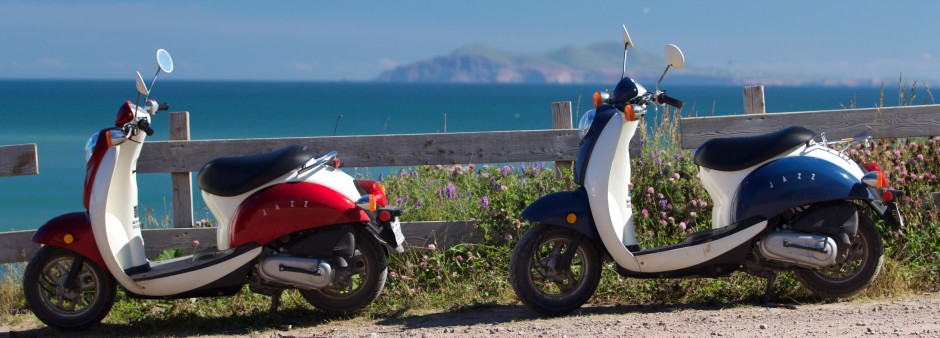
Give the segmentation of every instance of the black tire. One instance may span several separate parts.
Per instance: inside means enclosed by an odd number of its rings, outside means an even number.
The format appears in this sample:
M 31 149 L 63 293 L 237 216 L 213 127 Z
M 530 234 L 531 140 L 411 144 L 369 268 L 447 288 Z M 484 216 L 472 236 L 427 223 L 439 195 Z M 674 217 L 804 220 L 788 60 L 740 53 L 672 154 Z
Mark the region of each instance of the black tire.
M 65 280 L 77 254 L 63 248 L 43 246 L 30 260 L 25 270 L 23 281 L 24 297 L 29 308 L 44 324 L 63 330 L 83 330 L 99 323 L 109 312 L 114 302 L 116 287 L 113 277 L 91 260 L 83 259 L 82 267 L 76 281 L 76 285 L 65 286 Z
M 796 276 L 803 285 L 819 296 L 832 299 L 850 296 L 866 288 L 876 279 L 883 265 L 883 247 L 881 235 L 871 219 L 865 212 L 858 212 L 859 226 L 855 239 L 853 239 L 848 256 L 844 261 L 831 268 L 823 270 L 811 270 L 797 271 Z
M 566 267 L 557 266 L 557 261 L 568 248 L 574 234 L 572 230 L 544 224 L 539 224 L 527 231 L 515 246 L 511 255 L 509 274 L 511 284 L 516 295 L 525 305 L 543 315 L 554 316 L 568 313 L 578 308 L 588 301 L 595 291 L 600 279 L 601 267 L 599 256 L 592 242 L 587 237 L 582 237 L 570 265 Z
M 334 285 L 323 289 L 313 290 L 299 290 L 304 299 L 313 306 L 331 316 L 349 316 L 359 313 L 374 301 L 383 289 L 387 276 L 387 258 L 385 250 L 372 234 L 360 229 L 355 234 L 356 252 L 347 270 L 337 270 L 337 274 L 348 273 L 350 284 L 345 286 Z

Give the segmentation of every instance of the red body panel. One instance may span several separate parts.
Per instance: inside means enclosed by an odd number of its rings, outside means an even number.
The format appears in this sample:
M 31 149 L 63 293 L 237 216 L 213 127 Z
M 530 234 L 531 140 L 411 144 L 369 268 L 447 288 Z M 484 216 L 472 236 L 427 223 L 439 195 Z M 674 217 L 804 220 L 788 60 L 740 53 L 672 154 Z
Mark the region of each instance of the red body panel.
M 52 219 L 41 226 L 33 235 L 32 241 L 40 244 L 64 248 L 80 254 L 86 258 L 92 260 L 101 267 L 106 267 L 97 245 L 92 231 L 89 217 L 87 212 L 75 212 L 62 215 Z M 74 241 L 70 244 L 66 244 L 63 240 L 64 234 L 70 234 L 74 237 Z
M 95 178 L 100 165 L 100 163 L 108 149 L 105 133 L 114 128 L 107 128 L 99 131 L 97 140 L 91 157 L 86 164 L 86 174 L 84 182 L 83 201 L 84 207 L 88 210 L 91 193 Z
M 116 114 L 115 119 L 115 127 L 121 127 L 125 124 L 133 121 L 135 115 L 132 106 L 131 108 L 132 102 L 128 100 L 121 106 Z
M 369 216 L 352 201 L 338 192 L 321 185 L 307 182 L 279 184 L 257 192 L 243 201 L 234 214 L 233 221 L 229 235 L 231 246 L 234 247 L 253 242 L 263 245 L 281 236 L 302 230 L 335 224 L 369 222 Z

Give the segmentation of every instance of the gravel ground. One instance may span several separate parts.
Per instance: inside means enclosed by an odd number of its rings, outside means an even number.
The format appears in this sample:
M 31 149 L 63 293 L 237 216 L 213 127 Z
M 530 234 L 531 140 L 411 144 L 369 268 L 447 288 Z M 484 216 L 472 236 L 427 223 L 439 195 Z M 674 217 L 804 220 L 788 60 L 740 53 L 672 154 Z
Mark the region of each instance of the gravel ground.
M 361 318 L 327 321 L 314 325 L 274 329 L 248 334 L 257 337 L 562 337 L 612 337 L 625 336 L 648 337 L 746 337 L 750 336 L 771 337 L 792 337 L 813 336 L 828 337 L 891 336 L 940 337 L 940 292 L 897 299 L 885 300 L 862 300 L 825 304 L 814 303 L 767 307 L 748 305 L 738 305 L 726 308 L 687 305 L 647 306 L 587 306 L 568 316 L 553 318 L 540 318 L 521 305 L 483 307 L 458 311 L 408 314 L 395 318 L 370 320 Z M 99 327 L 83 334 L 97 335 L 228 336 L 223 332 L 200 332 L 192 328 L 177 332 L 129 332 L 125 329 L 114 331 L 104 327 Z M 0 323 L 0 336 L 57 336 L 59 332 L 31 323 L 25 323 L 11 327 Z
M 648 337 L 701 337 L 705 336 L 728 337 L 745 337 L 749 336 L 776 337 L 822 336 L 826 337 L 895 336 L 940 337 L 940 294 L 933 293 L 904 299 L 871 301 L 861 300 L 840 303 L 791 305 L 774 307 L 740 306 L 729 308 L 713 308 L 682 306 L 645 306 L 587 307 L 572 315 L 556 318 L 537 318 L 522 306 L 503 306 L 452 313 L 436 313 L 383 320 L 357 325 L 346 325 L 342 322 L 335 322 L 315 328 L 277 332 L 273 336 L 314 337 L 468 337 L 491 336 L 520 337 L 606 337 L 625 336 Z

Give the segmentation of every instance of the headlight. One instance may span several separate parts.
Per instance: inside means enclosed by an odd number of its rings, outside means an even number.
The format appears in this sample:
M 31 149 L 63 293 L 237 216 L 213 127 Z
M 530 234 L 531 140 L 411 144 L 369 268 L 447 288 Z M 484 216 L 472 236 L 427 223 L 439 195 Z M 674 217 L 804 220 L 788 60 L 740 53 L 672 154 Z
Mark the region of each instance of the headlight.
M 84 153 L 86 163 L 89 161 L 92 155 L 98 139 L 99 137 L 99 133 L 97 132 L 92 134 L 85 144 Z
M 123 131 L 116 129 L 106 130 L 105 140 L 108 147 L 116 146 L 121 144 L 127 139 L 127 135 Z M 85 145 L 85 158 L 86 164 L 92 156 L 101 132 L 96 132 L 90 136 Z
M 591 109 L 584 113 L 581 118 L 578 127 L 580 131 L 580 138 L 584 139 L 584 137 L 588 132 L 595 116 L 596 109 Z

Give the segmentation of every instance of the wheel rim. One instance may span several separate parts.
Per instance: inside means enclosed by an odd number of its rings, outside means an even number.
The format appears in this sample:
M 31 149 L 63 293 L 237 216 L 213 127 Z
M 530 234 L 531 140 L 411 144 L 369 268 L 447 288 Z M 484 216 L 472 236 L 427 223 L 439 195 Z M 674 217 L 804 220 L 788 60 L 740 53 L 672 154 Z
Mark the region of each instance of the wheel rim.
M 48 261 L 42 268 L 37 286 L 44 307 L 62 317 L 76 317 L 81 316 L 91 309 L 100 296 L 101 282 L 98 275 L 94 273 L 88 262 L 83 262 L 82 267 L 73 285 L 65 285 L 68 273 L 72 266 L 74 259 L 70 256 L 60 256 Z
M 530 282 L 539 293 L 549 298 L 561 298 L 576 292 L 584 285 L 586 273 L 583 259 L 585 255 L 584 248 L 579 246 L 567 268 L 559 266 L 561 257 L 569 248 L 569 238 L 551 237 L 540 242 L 534 249 L 528 270 Z
M 848 282 L 859 274 L 865 267 L 869 263 L 867 259 L 870 248 L 868 248 L 868 241 L 863 232 L 859 231 L 849 250 L 846 259 L 841 263 L 835 265 L 829 268 L 814 272 L 816 276 L 828 282 L 837 284 Z
M 322 294 L 330 298 L 339 299 L 344 299 L 353 297 L 361 290 L 365 288 L 368 280 L 372 277 L 374 273 L 371 268 L 371 260 L 376 258 L 374 258 L 362 253 L 361 248 L 357 243 L 357 249 L 349 268 L 338 271 L 339 276 L 335 279 L 339 282 L 332 286 L 319 290 Z

